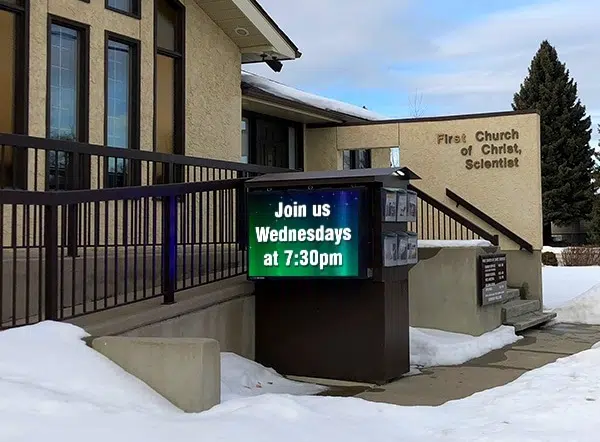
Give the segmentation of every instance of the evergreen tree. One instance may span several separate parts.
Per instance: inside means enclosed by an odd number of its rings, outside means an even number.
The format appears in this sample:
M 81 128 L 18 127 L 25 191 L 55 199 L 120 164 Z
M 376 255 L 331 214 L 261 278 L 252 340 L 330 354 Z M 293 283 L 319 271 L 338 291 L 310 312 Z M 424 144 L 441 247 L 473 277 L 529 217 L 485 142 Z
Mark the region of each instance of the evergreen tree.
M 595 165 L 592 173 L 594 185 L 594 195 L 591 219 L 588 229 L 588 240 L 591 244 L 600 245 L 600 150 L 599 148 L 594 154 Z M 600 134 L 600 124 L 598 127 L 598 134 Z M 600 149 L 600 142 L 599 140 L 598 146 Z
M 514 95 L 513 110 L 536 110 L 540 114 L 541 124 L 542 193 L 543 205 L 544 243 L 551 243 L 551 223 L 566 225 L 590 217 L 594 196 L 592 178 L 594 163 L 592 157 L 594 150 L 590 145 L 591 131 L 591 118 L 587 116 L 585 107 L 578 98 L 576 82 L 572 79 L 564 63 L 560 62 L 556 49 L 545 39 L 532 61 L 528 74 L 521 86 L 519 92 Z

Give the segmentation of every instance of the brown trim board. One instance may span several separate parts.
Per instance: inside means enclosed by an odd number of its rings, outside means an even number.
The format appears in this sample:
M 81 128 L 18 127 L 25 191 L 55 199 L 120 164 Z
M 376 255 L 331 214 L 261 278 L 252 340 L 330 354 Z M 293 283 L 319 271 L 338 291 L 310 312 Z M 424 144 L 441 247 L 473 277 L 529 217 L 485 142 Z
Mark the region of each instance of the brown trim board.
M 308 124 L 306 128 L 325 128 L 334 127 L 353 126 L 374 125 L 404 123 L 434 122 L 439 121 L 451 121 L 471 119 L 478 119 L 532 114 L 540 114 L 535 110 L 520 110 L 516 111 L 504 111 L 484 113 L 464 114 L 450 115 L 431 117 L 381 120 L 370 120 L 354 123 L 343 123 L 339 124 L 331 123 L 322 123 Z

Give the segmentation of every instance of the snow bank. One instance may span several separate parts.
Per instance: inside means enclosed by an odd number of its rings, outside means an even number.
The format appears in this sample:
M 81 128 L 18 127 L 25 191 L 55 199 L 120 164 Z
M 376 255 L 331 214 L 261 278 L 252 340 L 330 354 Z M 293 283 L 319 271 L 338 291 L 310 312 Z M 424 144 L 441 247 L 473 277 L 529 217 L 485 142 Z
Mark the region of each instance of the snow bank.
M 490 241 L 484 240 L 418 240 L 418 248 L 439 248 L 443 247 L 448 248 L 464 248 L 491 247 L 492 245 Z
M 357 106 L 305 92 L 299 90 L 272 80 L 246 71 L 242 71 L 242 82 L 276 96 L 312 106 L 327 111 L 332 111 L 341 113 L 368 120 L 386 120 L 388 118 Z
M 307 395 L 316 394 L 326 390 L 326 387 L 312 384 L 293 381 L 283 377 L 273 370 L 265 367 L 255 362 L 246 359 L 233 353 L 221 353 L 221 400 L 224 401 L 242 397 L 254 396 L 267 393 L 280 393 L 298 395 Z
M 184 442 L 207 441 L 236 442 L 247 440 L 266 442 L 291 442 L 343 440 L 349 442 L 443 441 L 448 442 L 493 441 L 596 442 L 600 428 L 597 417 L 600 413 L 600 349 L 589 350 L 529 372 L 507 385 L 477 393 L 467 398 L 450 402 L 438 407 L 401 407 L 348 398 L 277 395 L 269 394 L 228 401 L 206 412 L 198 414 L 174 413 L 141 384 L 124 375 L 119 369 L 78 341 L 82 331 L 72 326 L 41 325 L 0 333 L 0 349 L 2 353 L 0 379 L 0 441 L 29 442 L 40 440 L 52 442 L 161 442 L 173 440 Z
M 88 336 L 86 332 L 77 327 L 66 323 L 43 322 L 35 325 L 7 330 L 0 333 L 0 416 L 9 410 L 28 412 L 68 413 L 73 405 L 89 412 L 107 411 L 114 412 L 131 410 L 147 413 L 153 413 L 178 410 L 173 405 L 141 381 L 86 345 L 81 339 Z
M 544 308 L 549 309 L 553 309 L 561 307 L 598 284 L 600 284 L 600 267 L 560 267 L 546 266 L 542 268 L 543 282 L 543 294 Z
M 523 337 L 516 335 L 513 327 L 507 326 L 502 326 L 492 331 L 479 336 L 475 336 L 438 330 L 410 327 L 410 334 L 411 365 L 424 366 L 458 365 L 481 356 L 515 342 Z
M 579 323 L 581 324 L 600 325 L 600 284 L 598 284 L 553 311 L 557 313 L 556 321 L 561 322 Z

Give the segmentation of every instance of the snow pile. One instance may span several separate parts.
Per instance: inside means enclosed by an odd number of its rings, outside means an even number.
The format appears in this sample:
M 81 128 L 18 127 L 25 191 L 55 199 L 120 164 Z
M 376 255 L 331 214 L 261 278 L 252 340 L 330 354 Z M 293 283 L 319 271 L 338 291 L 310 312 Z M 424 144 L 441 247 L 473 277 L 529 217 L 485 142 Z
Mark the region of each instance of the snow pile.
M 557 314 L 556 320 L 559 322 L 578 323 L 583 324 L 600 325 L 600 284 L 597 284 L 580 295 L 554 310 Z
M 305 92 L 299 90 L 272 80 L 246 71 L 242 71 L 242 82 L 261 90 L 281 98 L 288 99 L 300 103 L 312 106 L 323 110 L 336 112 L 367 120 L 386 120 L 387 118 L 374 112 L 346 103 Z
M 141 381 L 123 370 L 99 353 L 90 348 L 81 339 L 88 336 L 86 332 L 75 326 L 65 323 L 44 322 L 34 325 L 0 332 L 0 416 L 9 411 L 13 413 L 22 412 L 58 414 L 70 413 L 72 406 L 87 412 L 110 412 L 133 411 L 152 413 L 178 410 L 173 405 Z
M 600 413 L 600 349 L 592 349 L 529 372 L 510 384 L 478 393 L 461 400 L 452 401 L 438 407 L 404 407 L 368 402 L 360 399 L 280 395 L 269 394 L 228 401 L 204 413 L 190 414 L 175 412 L 141 383 L 136 381 L 79 341 L 82 331 L 64 324 L 49 323 L 0 333 L 0 349 L 2 353 L 0 374 L 0 441 L 15 442 L 49 441 L 54 442 L 162 442 L 176 439 L 183 442 L 206 441 L 237 442 L 244 440 L 275 442 L 329 441 L 333 438 L 350 442 L 442 441 L 449 442 L 492 441 L 597 441 L 600 424 L 597 417 Z
M 411 364 L 419 367 L 428 366 L 457 365 L 482 356 L 492 351 L 514 343 L 523 337 L 516 335 L 513 327 L 507 326 L 502 326 L 480 336 L 474 336 L 431 329 L 416 328 L 410 327 L 410 340 Z
M 560 267 L 546 266 L 542 268 L 543 282 L 543 300 L 545 309 L 554 309 L 558 307 L 563 307 L 569 302 L 586 292 L 596 285 L 600 283 L 600 267 Z
M 418 248 L 467 248 L 488 247 L 492 247 L 492 243 L 486 240 L 418 240 Z
M 326 387 L 313 384 L 292 381 L 283 377 L 272 369 L 266 368 L 255 362 L 246 359 L 233 353 L 221 353 L 221 400 L 224 401 L 242 397 L 254 396 L 267 393 L 280 393 L 298 395 L 307 395 L 316 394 L 326 390 Z

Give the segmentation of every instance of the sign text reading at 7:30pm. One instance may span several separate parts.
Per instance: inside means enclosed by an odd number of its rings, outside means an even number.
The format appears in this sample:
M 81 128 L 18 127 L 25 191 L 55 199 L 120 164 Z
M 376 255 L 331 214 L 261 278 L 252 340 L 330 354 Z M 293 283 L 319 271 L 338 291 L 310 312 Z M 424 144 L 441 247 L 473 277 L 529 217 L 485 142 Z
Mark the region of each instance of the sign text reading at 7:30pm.
M 283 251 L 285 256 L 280 257 L 279 252 L 275 251 L 264 256 L 264 265 L 267 267 L 278 267 L 282 263 L 287 267 L 318 267 L 321 271 L 326 267 L 334 267 L 343 265 L 343 253 L 323 253 L 314 249 L 312 250 L 302 250 L 298 251 L 288 250 Z

